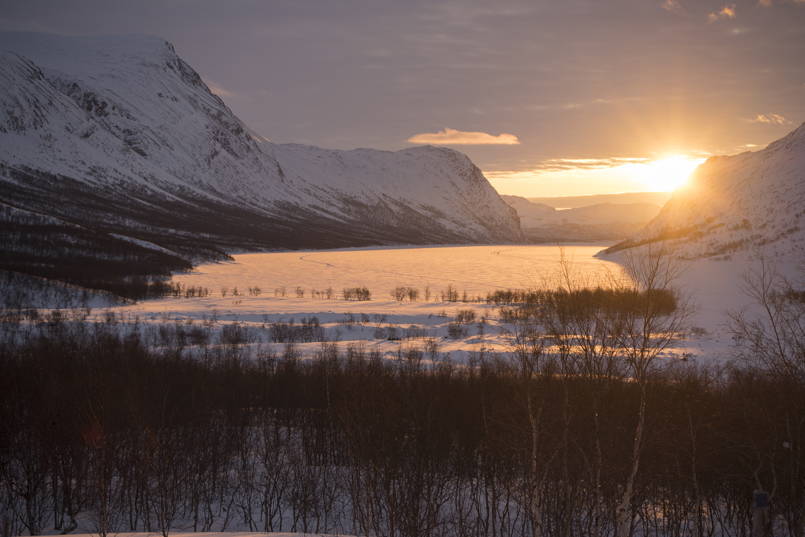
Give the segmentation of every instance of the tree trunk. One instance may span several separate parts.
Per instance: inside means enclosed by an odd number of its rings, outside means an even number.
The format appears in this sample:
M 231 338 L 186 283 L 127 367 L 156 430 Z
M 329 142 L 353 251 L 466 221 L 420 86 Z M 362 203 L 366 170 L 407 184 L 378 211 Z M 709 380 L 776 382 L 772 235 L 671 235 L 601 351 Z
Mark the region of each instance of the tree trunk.
M 640 402 L 638 414 L 638 420 L 635 429 L 633 444 L 631 467 L 625 486 L 623 495 L 619 504 L 616 509 L 616 533 L 617 537 L 630 537 L 632 532 L 632 503 L 634 495 L 634 487 L 639 468 L 645 423 L 646 405 L 646 387 L 645 380 L 641 378 Z

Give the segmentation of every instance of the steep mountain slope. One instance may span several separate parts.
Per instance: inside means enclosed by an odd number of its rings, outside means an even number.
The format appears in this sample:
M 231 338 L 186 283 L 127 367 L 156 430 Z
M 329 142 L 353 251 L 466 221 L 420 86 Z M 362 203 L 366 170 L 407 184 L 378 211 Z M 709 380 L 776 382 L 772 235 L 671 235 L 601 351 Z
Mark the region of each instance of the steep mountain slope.
M 696 170 L 688 187 L 678 190 L 663 208 L 659 215 L 635 236 L 611 249 L 615 251 L 651 242 L 662 241 L 673 246 L 679 256 L 690 259 L 719 257 L 737 252 L 749 252 L 760 251 L 769 258 L 802 259 L 805 254 L 805 123 L 791 133 L 758 152 L 748 152 L 737 155 L 710 158 Z
M 483 242 L 518 240 L 521 236 L 516 213 L 503 202 L 475 165 L 464 155 L 445 148 L 418 147 L 395 152 L 369 150 L 335 151 L 295 145 L 273 144 L 253 134 L 203 82 L 198 74 L 163 40 L 150 37 L 79 37 L 10 33 L 0 35 L 0 216 L 3 220 L 4 247 L 0 255 L 0 267 L 80 282 L 86 258 L 102 259 L 107 265 L 97 273 L 152 274 L 159 266 L 168 271 L 188 267 L 192 260 L 219 256 L 236 249 L 281 248 L 319 248 L 398 243 Z

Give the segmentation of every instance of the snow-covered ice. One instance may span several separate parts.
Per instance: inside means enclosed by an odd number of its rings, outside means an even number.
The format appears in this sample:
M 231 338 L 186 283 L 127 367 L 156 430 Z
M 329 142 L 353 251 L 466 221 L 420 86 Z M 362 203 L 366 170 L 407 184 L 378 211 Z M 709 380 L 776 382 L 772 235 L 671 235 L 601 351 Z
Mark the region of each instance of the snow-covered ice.
M 234 262 L 200 265 L 191 273 L 175 275 L 174 281 L 184 285 L 209 288 L 210 296 L 197 298 L 165 298 L 116 307 L 113 311 L 125 318 L 157 323 L 210 321 L 232 323 L 263 329 L 269 324 L 315 318 L 320 322 L 327 339 L 341 346 L 358 345 L 391 357 L 408 347 L 421 345 L 427 339 L 437 340 L 439 353 L 450 353 L 450 358 L 463 363 L 475 352 L 511 353 L 515 348 L 515 327 L 500 318 L 498 307 L 471 299 L 501 289 L 553 288 L 559 284 L 561 254 L 569 261 L 573 273 L 584 285 L 595 286 L 624 276 L 620 265 L 611 260 L 595 257 L 604 245 L 528 246 L 497 245 L 277 252 L 235 255 Z M 689 261 L 676 285 L 683 295 L 691 298 L 696 308 L 689 324 L 696 330 L 663 355 L 671 357 L 687 356 L 704 364 L 731 359 L 731 339 L 728 324 L 728 312 L 749 310 L 750 300 L 740 288 L 747 261 Z M 365 286 L 373 293 L 369 301 L 348 301 L 341 299 L 342 288 Z M 391 290 L 399 286 L 413 287 L 420 293 L 416 302 L 393 300 Z M 456 315 L 467 309 L 475 311 L 475 321 L 463 325 L 462 331 L 455 333 Z M 321 342 L 297 343 L 294 348 L 304 355 L 320 350 Z M 466 291 L 469 302 L 443 300 L 442 293 L 451 285 L 462 299 Z M 324 298 L 327 289 L 332 288 L 333 298 Z M 267 346 L 281 352 L 281 346 Z M 259 295 L 249 291 L 259 287 Z M 427 288 L 431 299 L 424 299 Z

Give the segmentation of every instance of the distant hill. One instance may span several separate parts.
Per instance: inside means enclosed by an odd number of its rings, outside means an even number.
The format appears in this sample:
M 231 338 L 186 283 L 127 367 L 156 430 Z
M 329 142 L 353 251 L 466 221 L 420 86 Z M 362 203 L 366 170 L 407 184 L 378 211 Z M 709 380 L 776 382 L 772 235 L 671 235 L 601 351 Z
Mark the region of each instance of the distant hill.
M 547 205 L 556 208 L 568 209 L 600 204 L 647 204 L 661 206 L 665 204 L 670 198 L 673 193 L 665 192 L 634 192 L 628 193 L 594 195 L 558 197 L 530 197 L 528 200 L 535 203 Z
M 503 199 L 517 211 L 524 234 L 529 241 L 536 242 L 607 240 L 617 240 L 626 237 L 640 229 L 659 213 L 660 205 L 648 203 L 600 203 L 563 210 L 559 210 L 546 204 L 536 203 L 527 198 L 503 195 Z M 597 196 L 583 197 L 595 200 Z
M 521 228 L 526 229 L 541 225 L 547 220 L 554 218 L 556 212 L 555 208 L 544 204 L 534 203 L 523 197 L 506 195 L 502 195 L 503 200 L 517 211 L 520 220 Z

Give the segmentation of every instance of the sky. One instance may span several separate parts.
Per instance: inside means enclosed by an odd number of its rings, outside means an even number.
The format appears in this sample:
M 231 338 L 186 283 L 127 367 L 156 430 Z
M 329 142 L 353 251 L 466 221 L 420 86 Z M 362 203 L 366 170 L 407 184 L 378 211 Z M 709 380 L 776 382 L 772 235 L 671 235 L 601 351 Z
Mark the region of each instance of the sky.
M 254 131 L 276 142 L 295 142 L 342 149 L 365 147 L 394 150 L 425 143 L 445 145 L 467 153 L 501 193 L 531 196 L 572 195 L 670 189 L 680 182 L 669 175 L 687 173 L 707 156 L 759 149 L 805 122 L 805 0 L 524 0 L 520 1 L 418 0 L 0 0 L 0 30 L 47 32 L 65 34 L 151 34 L 172 42 L 177 51 Z

